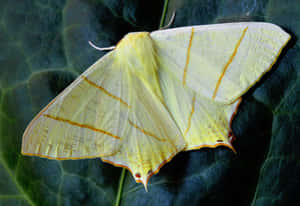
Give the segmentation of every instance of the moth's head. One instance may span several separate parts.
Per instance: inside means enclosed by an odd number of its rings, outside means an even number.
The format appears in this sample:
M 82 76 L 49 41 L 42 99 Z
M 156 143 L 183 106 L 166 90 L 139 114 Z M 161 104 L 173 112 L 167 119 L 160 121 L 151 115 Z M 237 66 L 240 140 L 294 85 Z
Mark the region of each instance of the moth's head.
M 115 50 L 118 61 L 123 67 L 126 66 L 140 70 L 140 69 L 145 68 L 149 69 L 149 67 L 154 68 L 156 68 L 156 64 L 155 51 L 154 43 L 150 35 L 150 33 L 146 32 L 133 32 L 135 33 L 130 33 L 128 34 L 121 40 L 119 42 L 116 46 Z
M 148 32 L 131 32 L 133 33 L 129 33 L 126 35 L 117 43 L 116 48 L 117 49 L 123 49 L 127 47 L 134 46 L 138 46 L 137 44 L 141 43 L 142 42 L 149 41 L 150 35 L 150 33 Z

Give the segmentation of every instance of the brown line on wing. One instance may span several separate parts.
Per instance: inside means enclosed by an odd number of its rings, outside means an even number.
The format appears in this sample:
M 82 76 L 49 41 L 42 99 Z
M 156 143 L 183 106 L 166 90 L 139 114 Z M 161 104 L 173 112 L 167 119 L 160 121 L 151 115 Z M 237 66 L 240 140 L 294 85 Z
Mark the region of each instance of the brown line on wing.
M 105 131 L 101 129 L 95 128 L 89 125 L 77 123 L 78 122 L 74 122 L 70 120 L 59 117 L 52 116 L 48 114 L 45 114 L 44 116 L 51 119 L 59 121 L 68 123 L 69 124 L 80 127 L 89 129 L 94 131 L 99 132 L 112 137 L 116 139 L 121 139 L 120 137 L 109 132 Z
M 191 120 L 195 110 L 195 93 L 192 100 L 192 109 L 189 116 L 188 121 L 188 126 L 185 131 L 184 134 L 184 136 L 186 136 L 191 126 Z
M 190 58 L 190 51 L 192 43 L 194 33 L 194 29 L 193 27 L 191 33 L 188 47 L 187 52 L 186 62 L 185 64 L 183 78 L 182 82 L 183 80 L 183 85 L 187 84 L 186 83 L 186 78 L 188 66 Z
M 129 108 L 131 107 L 123 100 L 119 97 L 116 96 L 112 94 L 102 87 L 98 85 L 92 81 L 90 80 L 86 77 L 82 75 L 81 76 L 82 78 L 91 85 L 99 89 L 109 96 L 120 102 Z
M 152 133 L 151 133 L 147 131 L 135 124 L 130 120 L 128 120 L 130 124 L 144 134 L 148 136 L 154 137 L 156 139 L 160 141 L 167 141 L 164 139 L 162 139 L 158 137 Z
M 217 82 L 212 98 L 215 99 L 217 92 L 221 83 L 223 76 L 224 78 L 225 73 L 229 66 L 232 62 L 237 53 L 239 47 L 241 42 L 243 39 L 245 35 L 247 30 L 248 30 L 248 27 L 246 27 L 243 31 L 243 32 L 240 38 L 237 43 L 233 52 L 228 61 L 223 69 L 221 74 Z

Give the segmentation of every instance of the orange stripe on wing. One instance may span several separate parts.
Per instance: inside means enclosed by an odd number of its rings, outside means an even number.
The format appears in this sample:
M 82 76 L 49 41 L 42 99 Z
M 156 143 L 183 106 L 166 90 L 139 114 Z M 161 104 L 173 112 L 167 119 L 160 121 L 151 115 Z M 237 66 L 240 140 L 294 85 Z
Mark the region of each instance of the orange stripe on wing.
M 72 125 L 80 127 L 89 129 L 94 131 L 99 132 L 112 137 L 116 139 L 121 139 L 120 137 L 109 132 L 96 128 L 93 127 L 89 125 L 82 124 L 75 122 L 74 122 L 70 120 L 59 117 L 56 117 L 46 114 L 44 116 L 51 119 L 63 122 L 65 122 Z
M 188 47 L 187 52 L 186 63 L 184 69 L 183 79 L 182 81 L 184 86 L 186 83 L 186 78 L 188 66 L 190 58 L 190 51 L 192 43 L 194 33 L 194 29 L 193 27 L 191 33 Z
M 228 61 L 223 69 L 221 74 L 217 82 L 212 98 L 215 99 L 217 93 L 220 85 L 225 73 L 229 66 L 232 62 L 237 53 L 239 47 L 241 42 L 243 39 L 245 35 L 247 30 L 248 30 L 248 27 L 246 27 L 243 31 L 243 32 L 240 38 L 237 43 L 233 52 Z
M 147 187 L 148 182 L 150 178 L 151 177 L 159 172 L 162 167 L 167 163 L 170 162 L 173 158 L 178 152 L 177 150 L 176 152 L 175 152 L 168 157 L 167 159 L 163 160 L 155 170 L 149 173 L 148 174 L 145 185 Z
M 23 152 L 22 150 L 21 154 L 23 155 L 30 156 L 37 156 L 43 158 L 45 158 L 53 160 L 73 160 L 86 159 L 90 159 L 94 158 L 103 157 L 103 155 L 88 156 L 74 157 L 55 157 L 47 155 L 45 155 L 37 153 L 31 153 Z
M 191 121 L 193 113 L 194 115 L 195 107 L 195 93 L 192 100 L 192 109 L 189 116 L 188 121 L 188 126 L 185 131 L 184 134 L 184 136 L 186 136 L 191 126 Z
M 82 78 L 91 85 L 99 89 L 109 96 L 120 102 L 129 108 L 131 107 L 125 102 L 125 101 L 118 97 L 112 94 L 102 87 L 98 85 L 92 81 L 90 80 L 86 77 L 82 75 L 81 76 Z
M 167 141 L 164 139 L 162 139 L 151 133 L 145 130 L 132 122 L 133 121 L 128 120 L 130 124 L 144 134 L 148 136 L 154 137 L 156 139 L 160 141 Z
M 121 167 L 126 169 L 130 171 L 131 174 L 133 174 L 132 170 L 129 168 L 129 166 L 121 164 L 116 163 L 112 161 L 101 158 L 102 161 L 113 165 L 117 167 Z
M 190 148 L 188 149 L 190 150 L 184 150 L 186 151 L 193 150 L 197 150 L 203 148 L 215 148 L 220 146 L 224 146 L 230 148 L 235 154 L 237 153 L 235 149 L 229 144 L 225 143 L 218 143 L 213 145 L 205 144 L 201 145 Z

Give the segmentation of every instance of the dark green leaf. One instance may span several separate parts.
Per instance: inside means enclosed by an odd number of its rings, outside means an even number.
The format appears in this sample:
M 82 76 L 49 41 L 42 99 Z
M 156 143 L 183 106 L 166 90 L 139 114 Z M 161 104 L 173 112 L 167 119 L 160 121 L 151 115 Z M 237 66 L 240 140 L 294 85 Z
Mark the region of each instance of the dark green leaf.
M 58 161 L 20 155 L 22 133 L 29 122 L 44 106 L 82 72 L 105 53 L 92 49 L 87 43 L 89 40 L 102 47 L 113 46 L 128 32 L 145 30 L 152 31 L 158 28 L 164 1 L 110 0 L 21 0 L 0 0 L 0 102 L 0 206 L 15 205 L 36 205 L 40 206 L 113 205 L 116 197 L 121 169 L 102 162 L 101 159 Z M 165 25 L 175 10 L 177 15 L 171 27 L 229 22 L 250 21 L 262 21 L 276 23 L 292 35 L 292 39 L 270 72 L 244 96 L 240 109 L 233 123 L 233 131 L 237 138 L 235 145 L 237 155 L 225 148 L 207 149 L 181 153 L 163 167 L 159 173 L 151 178 L 148 187 L 150 192 L 146 193 L 143 186 L 135 183 L 128 171 L 126 176 L 121 205 L 157 205 L 161 206 L 186 205 L 251 205 L 255 206 L 266 205 L 300 205 L 300 198 L 298 194 L 300 182 L 300 104 L 299 97 L 300 45 L 298 41 L 300 34 L 300 2 L 296 0 L 221 0 L 170 0 Z

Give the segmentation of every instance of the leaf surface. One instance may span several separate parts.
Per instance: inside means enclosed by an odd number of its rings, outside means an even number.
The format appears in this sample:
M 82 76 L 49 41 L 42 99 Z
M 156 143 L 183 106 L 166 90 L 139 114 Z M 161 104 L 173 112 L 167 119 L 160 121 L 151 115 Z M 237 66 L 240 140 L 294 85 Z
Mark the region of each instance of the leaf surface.
M 37 205 L 41 206 L 66 205 L 113 205 L 116 197 L 121 169 L 102 162 L 100 159 L 58 161 L 20 155 L 23 130 L 32 118 L 53 98 L 81 73 L 105 53 L 92 49 L 87 43 L 89 40 L 102 47 L 113 46 L 128 32 L 145 30 L 150 31 L 157 29 L 162 11 L 162 1 L 75 0 L 31 1 L 1 0 L 0 8 L 0 132 L 0 205 Z M 300 45 L 298 41 L 300 33 L 300 4 L 296 1 L 264 0 L 226 0 L 222 1 L 212 0 L 170 0 L 166 21 L 170 18 L 172 11 L 176 10 L 176 18 L 171 27 L 229 22 L 250 21 L 264 21 L 279 25 L 292 35 L 292 39 L 270 72 L 244 96 L 238 113 L 233 122 L 233 131 L 237 138 L 234 144 L 237 154 L 226 148 L 208 149 L 180 153 L 169 163 L 164 166 L 158 174 L 152 177 L 148 185 L 149 193 L 145 192 L 143 185 L 135 183 L 128 171 L 126 176 L 121 205 L 158 205 L 162 206 L 177 205 L 250 205 L 254 206 L 269 205 L 300 205 L 300 197 L 297 193 L 300 182 L 300 105 L 299 97 Z

